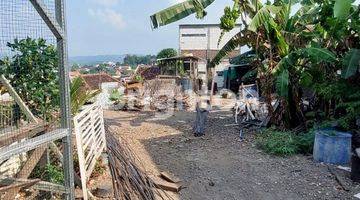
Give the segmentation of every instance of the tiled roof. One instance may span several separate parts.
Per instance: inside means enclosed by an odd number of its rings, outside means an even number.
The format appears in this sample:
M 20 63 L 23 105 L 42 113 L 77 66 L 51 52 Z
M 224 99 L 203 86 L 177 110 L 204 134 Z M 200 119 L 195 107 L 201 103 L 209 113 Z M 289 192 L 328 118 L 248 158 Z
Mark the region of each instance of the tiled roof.
M 82 74 L 78 71 L 70 71 L 69 73 L 70 79 L 73 79 L 81 75 Z
M 105 73 L 102 73 L 98 74 L 91 74 L 81 75 L 81 76 L 84 80 L 88 88 L 92 90 L 96 90 L 100 89 L 101 84 L 103 83 L 116 82 L 120 83 L 120 81 L 116 79 Z
M 193 54 L 193 56 L 201 58 L 206 60 L 208 53 L 208 59 L 212 60 L 216 56 L 219 51 L 217 50 L 208 50 L 210 51 L 204 50 L 181 50 L 181 54 Z M 225 58 L 230 58 L 238 56 L 240 54 L 239 51 L 233 50 L 235 51 L 230 52 Z

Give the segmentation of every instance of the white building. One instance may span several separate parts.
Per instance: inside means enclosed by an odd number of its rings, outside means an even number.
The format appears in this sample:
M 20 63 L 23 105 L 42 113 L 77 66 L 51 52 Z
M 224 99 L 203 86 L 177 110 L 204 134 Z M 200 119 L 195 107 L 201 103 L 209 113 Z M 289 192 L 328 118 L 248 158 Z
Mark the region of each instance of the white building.
M 233 30 L 225 34 L 222 39 L 219 45 L 218 44 L 219 39 L 222 31 L 219 24 L 185 24 L 179 26 L 179 50 L 181 55 L 188 54 L 192 54 L 192 55 L 203 59 L 203 61 L 199 61 L 199 72 L 202 76 L 205 81 L 206 79 L 206 67 L 208 63 L 212 60 L 226 43 L 241 30 L 241 26 L 237 25 Z M 230 64 L 229 59 L 236 56 L 240 54 L 240 48 L 237 48 L 234 52 L 230 53 L 230 55 L 222 60 L 222 61 L 215 69 L 216 73 L 219 75 L 214 78 L 219 88 L 223 87 L 222 71 Z

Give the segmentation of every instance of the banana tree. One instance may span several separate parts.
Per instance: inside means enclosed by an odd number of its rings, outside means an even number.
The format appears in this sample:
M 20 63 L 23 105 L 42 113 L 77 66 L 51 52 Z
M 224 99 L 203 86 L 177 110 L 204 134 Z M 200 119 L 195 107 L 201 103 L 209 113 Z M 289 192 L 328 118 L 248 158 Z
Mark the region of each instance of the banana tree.
M 281 1 L 277 1 L 273 4 L 267 4 L 263 5 L 259 0 L 234 0 L 234 5 L 231 7 L 226 7 L 224 10 L 224 15 L 221 19 L 221 23 L 220 25 L 223 32 L 221 35 L 232 30 L 238 20 L 241 20 L 244 29 L 227 42 L 223 49 L 219 52 L 210 65 L 212 67 L 216 66 L 224 56 L 239 46 L 247 45 L 256 50 L 260 61 L 266 60 L 266 63 L 256 62 L 260 65 L 255 67 L 263 70 L 263 76 L 265 81 L 268 89 L 265 90 L 267 94 L 268 104 L 271 105 L 271 97 L 272 87 L 268 87 L 274 83 L 271 73 L 281 59 L 283 57 L 287 55 L 289 51 L 289 45 L 286 40 L 281 31 L 284 30 L 285 26 L 288 22 L 292 3 L 285 3 Z M 165 20 L 171 22 L 179 19 L 183 16 L 172 14 Z M 175 12 L 175 7 L 172 7 L 159 13 L 169 13 L 170 11 Z M 157 23 L 153 23 L 153 27 L 157 27 Z M 272 112 L 271 107 L 269 112 Z M 219 41 L 222 40 L 220 36 Z
M 359 53 L 357 44 L 359 39 L 359 6 L 351 6 L 352 0 L 335 0 L 321 0 L 316 2 L 305 0 L 301 1 L 295 0 L 275 0 L 272 4 L 268 2 L 264 4 L 257 0 L 234 0 L 234 6 L 225 8 L 224 15 L 220 20 L 223 34 L 233 29 L 236 22 L 240 20 L 244 28 L 226 43 L 211 62 L 210 66 L 214 67 L 219 64 L 222 58 L 239 46 L 247 45 L 256 51 L 258 57 L 253 64 L 261 81 L 261 85 L 272 115 L 271 98 L 274 85 L 284 107 L 280 111 L 279 121 L 285 122 L 285 126 L 290 127 L 298 126 L 304 122 L 304 117 L 300 108 L 300 85 L 307 84 L 311 86 L 311 82 L 330 80 L 334 77 L 338 68 L 333 66 L 343 66 L 342 72 L 344 77 L 348 78 L 357 73 Z M 295 14 L 291 14 L 293 4 L 301 2 L 300 7 Z M 181 19 L 176 15 L 169 16 L 168 22 Z M 320 74 L 323 70 L 324 75 Z
M 182 19 L 192 14 L 196 13 L 196 17 L 201 19 L 202 18 L 207 14 L 205 10 L 203 10 L 215 1 L 216 0 L 186 0 L 186 1 L 175 5 L 161 11 L 155 14 L 150 17 L 153 28 L 157 28 L 161 26 L 164 26 Z

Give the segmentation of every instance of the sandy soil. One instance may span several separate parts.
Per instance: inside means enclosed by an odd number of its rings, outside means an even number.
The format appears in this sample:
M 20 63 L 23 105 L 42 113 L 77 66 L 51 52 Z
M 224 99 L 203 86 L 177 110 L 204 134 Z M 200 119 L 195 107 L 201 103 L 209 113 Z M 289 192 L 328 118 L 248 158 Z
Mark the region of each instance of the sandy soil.
M 152 175 L 158 175 L 160 171 L 170 172 L 183 181 L 184 189 L 178 194 L 174 194 L 175 199 L 194 200 L 274 200 L 291 199 L 295 200 L 312 199 L 352 199 L 353 195 L 360 192 L 360 186 L 354 184 L 347 178 L 348 174 L 339 171 L 345 181 L 346 187 L 349 191 L 345 191 L 329 171 L 328 166 L 313 162 L 311 157 L 302 155 L 285 158 L 270 156 L 258 150 L 255 146 L 252 134 L 247 134 L 245 141 L 240 141 L 237 127 L 233 125 L 230 111 L 218 111 L 210 114 L 205 137 L 199 138 L 192 137 L 192 124 L 196 114 L 192 112 L 176 112 L 173 116 L 163 119 L 150 113 L 139 112 L 105 111 L 106 123 L 117 129 L 120 136 L 126 140 L 136 154 L 140 157 L 147 172 Z

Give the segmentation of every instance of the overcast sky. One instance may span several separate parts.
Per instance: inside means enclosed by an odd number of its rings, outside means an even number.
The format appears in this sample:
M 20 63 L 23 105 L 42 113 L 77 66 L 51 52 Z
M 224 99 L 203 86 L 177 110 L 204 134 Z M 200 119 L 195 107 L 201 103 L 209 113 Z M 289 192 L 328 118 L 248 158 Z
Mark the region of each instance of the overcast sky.
M 178 25 L 184 23 L 219 23 L 219 19 L 223 12 L 225 5 L 232 5 L 232 0 L 218 0 L 207 8 L 208 16 L 203 20 L 196 19 L 194 15 L 178 22 L 156 30 L 151 30 L 150 21 L 149 16 L 160 10 L 182 0 L 80 0 L 67 1 L 68 34 L 69 42 L 69 50 L 70 56 L 97 55 L 113 54 L 117 55 L 130 53 L 135 54 L 154 54 L 163 48 L 171 47 L 178 49 Z

